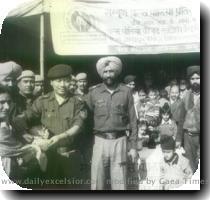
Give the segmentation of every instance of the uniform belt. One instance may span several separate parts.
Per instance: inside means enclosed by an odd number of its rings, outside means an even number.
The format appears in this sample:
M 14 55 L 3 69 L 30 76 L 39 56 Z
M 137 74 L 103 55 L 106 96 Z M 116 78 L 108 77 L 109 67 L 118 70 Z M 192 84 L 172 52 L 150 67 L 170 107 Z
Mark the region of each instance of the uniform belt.
M 197 136 L 201 134 L 198 132 L 190 132 L 190 131 L 185 129 L 185 133 L 186 133 L 191 136 Z
M 95 135 L 99 137 L 101 137 L 105 139 L 116 139 L 121 137 L 126 136 L 126 132 L 124 131 L 109 132 L 105 132 L 95 131 Z

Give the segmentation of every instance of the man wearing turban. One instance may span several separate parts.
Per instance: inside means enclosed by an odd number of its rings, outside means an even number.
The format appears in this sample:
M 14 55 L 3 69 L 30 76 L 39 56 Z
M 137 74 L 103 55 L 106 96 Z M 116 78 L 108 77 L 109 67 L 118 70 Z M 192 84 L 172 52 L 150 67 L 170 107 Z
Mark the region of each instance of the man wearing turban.
M 16 78 L 21 74 L 22 70 L 21 66 L 16 63 L 13 61 L 7 61 L 9 62 L 0 63 L 0 87 L 2 87 L 6 89 L 12 94 L 14 91 Z
M 186 157 L 190 160 L 190 162 L 193 172 L 196 172 L 198 166 L 200 155 L 200 66 L 189 66 L 187 69 L 187 75 L 189 79 L 190 84 L 190 88 L 186 94 L 183 100 L 185 104 L 186 114 L 183 127 L 184 129 L 184 148 L 186 153 Z
M 118 57 L 112 56 L 107 56 L 99 59 L 96 65 L 97 72 L 104 82 L 91 88 L 87 98 L 87 102 L 89 109 L 93 112 L 94 118 L 94 126 L 93 131 L 94 137 L 94 141 L 91 170 L 91 190 L 100 190 L 107 189 L 107 185 L 111 185 L 111 189 L 116 190 L 126 190 L 126 177 L 127 149 L 127 138 L 126 133 L 127 127 L 130 127 L 130 131 L 131 133 L 129 138 L 131 146 L 129 152 L 133 162 L 135 162 L 137 155 L 136 149 L 137 129 L 137 121 L 134 108 L 132 93 L 130 88 L 120 83 L 119 79 L 122 69 L 122 62 Z

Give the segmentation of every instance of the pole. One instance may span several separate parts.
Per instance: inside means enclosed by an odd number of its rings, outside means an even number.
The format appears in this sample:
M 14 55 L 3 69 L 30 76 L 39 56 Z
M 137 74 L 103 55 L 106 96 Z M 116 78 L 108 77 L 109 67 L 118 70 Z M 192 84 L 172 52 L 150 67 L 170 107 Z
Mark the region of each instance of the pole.
M 40 16 L 40 73 L 41 77 L 45 78 L 44 77 L 44 0 L 42 0 L 42 12 Z

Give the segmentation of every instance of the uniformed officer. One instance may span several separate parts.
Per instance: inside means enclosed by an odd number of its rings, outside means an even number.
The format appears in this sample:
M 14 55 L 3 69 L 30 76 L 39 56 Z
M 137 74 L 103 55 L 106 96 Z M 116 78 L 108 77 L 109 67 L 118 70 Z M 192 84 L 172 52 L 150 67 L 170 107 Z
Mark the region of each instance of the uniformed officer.
M 118 57 L 108 56 L 99 59 L 96 65 L 97 71 L 104 82 L 90 89 L 88 96 L 87 103 L 94 116 L 94 136 L 95 134 L 93 150 L 91 172 L 91 190 L 98 190 L 107 189 L 106 185 L 111 185 L 111 189 L 116 190 L 126 190 L 126 173 L 127 151 L 127 143 L 126 130 L 129 123 L 131 128 L 131 137 L 130 135 L 131 147 L 129 154 L 134 162 L 137 157 L 136 147 L 137 131 L 137 122 L 134 107 L 131 89 L 119 82 L 119 76 L 122 70 L 122 62 Z
M 17 76 L 17 85 L 19 89 L 19 94 L 17 97 L 16 101 L 18 108 L 18 112 L 21 113 L 26 110 L 26 109 L 31 107 L 34 100 L 33 92 L 35 84 L 35 74 L 30 70 L 24 70 L 18 78 Z
M 88 92 L 88 85 L 87 74 L 85 73 L 78 73 L 75 78 L 76 78 L 77 84 L 77 88 L 75 92 L 75 95 L 84 100 Z
M 77 84 L 76 77 L 72 75 L 71 74 L 71 79 L 70 83 L 69 90 L 72 95 L 74 95 L 77 88 Z
M 43 94 L 44 90 L 44 78 L 40 75 L 35 75 L 35 86 L 33 91 L 33 95 L 36 97 L 38 97 Z
M 69 85 L 70 85 L 72 69 L 69 65 L 61 64 L 52 67 L 48 72 L 47 76 L 50 80 L 50 83 L 54 91 L 42 96 L 35 100 L 31 108 L 24 112 L 24 118 L 28 125 L 31 125 L 35 122 L 41 121 L 41 124 L 48 130 L 49 134 L 49 138 L 46 142 L 44 149 L 47 153 L 49 162 L 47 169 L 47 178 L 49 179 L 58 180 L 62 181 L 63 184 L 57 182 L 53 184 L 55 184 L 57 188 L 63 186 L 62 187 L 68 188 L 76 186 L 76 183 L 72 181 L 79 174 L 80 166 L 80 154 L 78 149 L 75 144 L 77 144 L 76 140 L 82 126 L 83 122 L 82 118 L 80 116 L 80 112 L 83 108 L 83 103 L 73 96 L 69 94 Z M 66 184 L 70 184 L 70 182 L 65 182 L 64 179 L 71 179 L 71 185 L 64 185 Z M 15 121 L 17 122 L 24 119 L 19 118 Z

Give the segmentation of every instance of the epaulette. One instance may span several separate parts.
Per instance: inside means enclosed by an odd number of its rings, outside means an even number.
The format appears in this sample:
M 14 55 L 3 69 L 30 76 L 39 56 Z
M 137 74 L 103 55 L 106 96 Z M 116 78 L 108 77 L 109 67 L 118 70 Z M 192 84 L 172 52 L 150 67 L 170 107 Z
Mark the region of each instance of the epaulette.
M 90 87 L 89 86 L 89 91 L 91 91 L 101 86 L 101 83 Z

